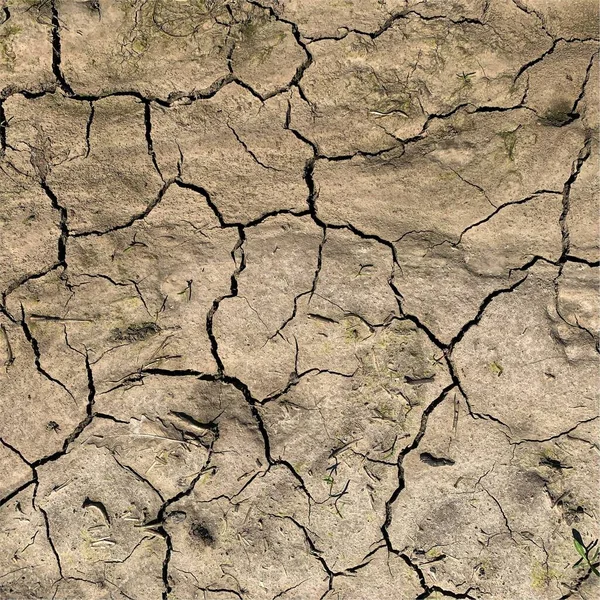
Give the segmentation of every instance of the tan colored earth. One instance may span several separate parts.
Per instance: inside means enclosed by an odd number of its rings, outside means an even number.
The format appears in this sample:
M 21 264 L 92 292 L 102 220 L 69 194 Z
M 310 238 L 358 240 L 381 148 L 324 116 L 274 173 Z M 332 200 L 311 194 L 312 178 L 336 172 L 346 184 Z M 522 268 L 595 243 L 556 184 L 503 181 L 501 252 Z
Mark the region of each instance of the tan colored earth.
M 0 0 L 0 600 L 592 600 L 600 597 L 597 545 L 600 534 L 600 373 L 599 6 L 597 0 Z

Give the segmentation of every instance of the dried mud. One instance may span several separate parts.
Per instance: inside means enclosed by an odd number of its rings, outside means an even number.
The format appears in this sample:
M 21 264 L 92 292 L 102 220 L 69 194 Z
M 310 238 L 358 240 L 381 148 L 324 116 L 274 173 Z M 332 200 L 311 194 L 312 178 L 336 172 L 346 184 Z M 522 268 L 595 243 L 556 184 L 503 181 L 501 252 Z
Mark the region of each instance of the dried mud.
M 3 0 L 0 10 L 0 600 L 593 600 L 600 580 L 575 551 L 574 528 L 588 545 L 599 538 L 599 376 L 598 3 L 586 0 Z

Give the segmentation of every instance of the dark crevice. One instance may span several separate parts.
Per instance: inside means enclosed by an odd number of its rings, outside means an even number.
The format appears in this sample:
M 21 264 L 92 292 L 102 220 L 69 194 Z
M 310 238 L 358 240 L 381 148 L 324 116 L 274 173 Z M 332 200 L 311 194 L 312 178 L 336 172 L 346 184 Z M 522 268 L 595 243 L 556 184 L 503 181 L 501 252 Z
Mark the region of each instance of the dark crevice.
M 31 485 L 36 484 L 37 480 L 37 476 L 34 472 L 35 479 L 29 480 L 24 483 L 8 494 L 4 497 L 0 499 L 0 507 L 1 507 L 9 502 L 15 497 Z
M 365 555 L 360 563 L 351 567 L 346 568 L 344 571 L 334 573 L 335 577 L 344 576 L 351 576 L 355 574 L 362 569 L 366 567 L 371 563 L 373 559 L 375 554 L 381 550 L 386 547 L 384 542 L 381 539 L 378 544 L 369 552 Z
M 443 457 L 434 456 L 434 455 L 428 452 L 424 452 L 419 455 L 421 461 L 430 466 L 438 467 L 443 466 L 452 466 L 456 463 L 454 460 Z
M 26 317 L 23 305 L 21 303 L 21 317 L 20 324 L 26 339 L 30 345 L 34 354 L 34 362 L 38 372 L 51 382 L 61 387 L 71 398 L 75 402 L 77 402 L 71 391 L 62 382 L 55 378 L 46 371 L 41 364 L 41 354 L 37 340 L 33 335 L 26 321 Z
M 279 335 L 283 337 L 282 333 L 289 323 L 293 321 L 297 314 L 299 300 L 305 296 L 309 296 L 309 303 L 316 291 L 318 279 L 322 266 L 322 260 L 323 248 L 326 241 L 327 228 L 323 226 L 323 236 L 318 248 L 317 255 L 316 267 L 312 282 L 310 289 L 300 293 L 294 297 L 292 313 L 284 321 L 274 334 L 273 334 L 268 338 L 267 342 Z
M 312 368 L 299 373 L 295 371 L 291 374 L 288 382 L 282 389 L 267 396 L 256 403 L 262 406 L 266 404 L 277 400 L 285 395 L 302 381 L 302 379 L 309 375 L 314 375 L 327 374 L 345 378 L 351 378 L 357 373 L 344 373 L 327 369 Z
M 443 593 L 454 598 L 473 598 L 469 595 L 470 589 L 463 593 L 457 594 L 437 586 L 428 585 L 422 569 L 406 554 L 394 548 L 388 532 L 389 527 L 392 521 L 392 507 L 405 487 L 406 483 L 405 471 L 403 466 L 404 460 L 409 454 L 417 449 L 426 432 L 427 424 L 430 415 L 447 397 L 452 390 L 458 389 L 457 382 L 453 378 L 453 382 L 444 388 L 435 400 L 426 407 L 422 414 L 420 427 L 412 442 L 400 452 L 397 460 L 398 478 L 398 486 L 385 504 L 385 513 L 386 517 L 381 529 L 384 541 L 388 551 L 402 559 L 413 571 L 417 576 L 423 592 L 417 597 L 425 599 L 435 592 Z M 421 459 L 425 456 L 431 456 L 426 453 L 421 453 Z M 450 466 L 452 461 L 448 461 L 443 464 Z
M 238 224 L 232 223 L 227 223 L 219 209 L 212 199 L 208 191 L 204 187 L 196 185 L 192 183 L 182 181 L 179 177 L 172 182 L 178 187 L 193 191 L 201 195 L 204 199 L 218 221 L 221 228 L 234 227 L 238 226 Z
M 514 267 L 509 269 L 509 279 L 514 272 L 526 272 L 540 262 L 555 266 L 559 266 L 559 262 L 555 261 L 539 255 L 533 255 L 527 262 L 522 265 L 518 267 Z
M 449 370 L 450 376 L 457 389 L 464 399 L 470 417 L 476 420 L 485 420 L 497 423 L 499 425 L 504 429 L 511 433 L 511 428 L 499 419 L 492 415 L 485 413 L 480 413 L 473 410 L 468 397 L 458 376 L 457 371 L 452 361 L 448 351 L 444 353 L 445 357 L 445 362 Z
M 288 515 L 283 516 L 272 514 L 272 517 L 291 521 L 303 534 L 309 548 L 310 554 L 318 560 L 328 577 L 330 582 L 334 579 L 335 573 L 330 568 L 325 560 L 321 555 L 322 553 L 316 546 L 312 538 L 308 529 L 293 517 Z
M 7 129 L 8 125 L 4 108 L 4 99 L 0 99 L 0 158 L 3 158 L 5 155 L 7 144 Z
M 571 43 L 594 41 L 598 41 L 593 38 L 567 38 L 559 37 L 554 39 L 552 45 L 544 53 L 522 65 L 512 80 L 515 82 L 528 70 L 535 65 L 543 61 L 549 55 L 553 54 L 560 42 Z
M 308 209 L 301 210 L 285 209 L 279 209 L 272 211 L 268 212 L 255 219 L 248 221 L 245 225 L 240 224 L 236 224 L 235 226 L 247 228 L 255 227 L 261 224 L 268 219 L 282 215 L 290 215 L 294 217 L 300 217 L 309 216 L 310 214 Z
M 525 443 L 543 443 L 557 439 L 563 436 L 567 436 L 578 428 L 582 425 L 593 422 L 600 418 L 600 416 L 595 416 L 584 420 L 564 431 L 546 438 L 541 439 L 531 438 L 524 438 L 512 443 L 514 445 L 519 445 Z
M 230 222 L 226 221 L 223 215 L 211 197 L 209 192 L 203 187 L 192 183 L 186 182 L 179 178 L 172 181 L 176 186 L 193 191 L 203 196 L 209 207 L 217 219 L 221 228 L 235 228 L 239 230 L 254 227 L 261 224 L 268 219 L 281 215 L 290 215 L 296 217 L 308 216 L 309 210 L 279 209 L 265 213 L 260 216 L 245 223 L 237 222 Z
M 36 481 L 34 489 L 33 498 L 33 502 L 42 515 L 45 527 L 46 535 L 48 541 L 51 549 L 55 557 L 60 576 L 63 578 L 62 563 L 53 541 L 50 530 L 50 525 L 49 518 L 47 513 L 37 502 L 37 493 L 39 482 Z
M 239 144 L 243 147 L 246 153 L 249 154 L 253 161 L 260 166 L 265 169 L 276 171 L 280 171 L 280 169 L 273 167 L 262 162 L 257 156 L 249 147 L 246 143 L 239 135 L 237 132 L 231 125 L 227 124 L 227 126 L 230 130 Z
M 291 28 L 292 34 L 297 44 L 301 48 L 305 55 L 304 61 L 297 67 L 296 71 L 289 84 L 266 96 L 268 98 L 285 92 L 294 87 L 298 88 L 301 94 L 300 82 L 305 72 L 313 63 L 313 57 L 307 45 L 303 40 L 297 24 L 280 16 L 271 6 L 264 6 L 255 0 L 247 0 L 249 4 L 253 5 L 267 11 L 270 16 L 277 21 L 283 23 Z
M 94 418 L 93 409 L 96 393 L 92 370 L 87 353 L 85 355 L 85 362 L 88 379 L 88 398 L 86 408 L 86 417 L 80 422 L 69 436 L 64 441 L 62 449 L 52 454 L 37 460 L 31 463 L 32 468 L 35 470 L 39 467 L 48 463 L 56 461 L 67 453 L 72 443 L 77 440 L 83 431 L 87 428 Z
M 88 355 L 86 351 L 85 356 L 85 363 L 86 371 L 88 382 L 88 395 L 86 409 L 86 413 L 87 417 L 91 418 L 93 414 L 93 407 L 95 403 L 96 390 L 91 367 Z
M 564 262 L 570 262 L 587 265 L 587 266 L 592 268 L 596 268 L 600 267 L 600 260 L 596 261 L 591 261 L 587 259 L 569 254 L 563 255 Z
M 380 156 L 398 149 L 402 148 L 402 144 L 395 144 L 395 145 L 376 151 L 366 151 L 358 150 L 354 153 L 341 155 L 326 155 L 318 153 L 316 157 L 317 160 L 325 160 L 329 162 L 342 162 L 351 160 L 357 157 L 372 158 Z
M 298 131 L 291 126 L 291 114 L 292 108 L 291 103 L 288 98 L 285 120 L 284 125 L 284 129 L 291 133 L 299 140 L 310 147 L 312 150 L 315 158 L 320 155 L 320 153 L 317 144 L 306 137 Z M 305 176 L 306 174 L 306 165 L 305 167 Z
M 573 105 L 571 112 L 571 116 L 579 116 L 577 110 L 581 101 L 584 99 L 585 95 L 586 88 L 589 81 L 594 62 L 598 56 L 598 50 L 592 54 L 592 55 L 588 64 L 583 82 L 582 83 L 580 92 Z
M 565 41 L 561 38 L 559 38 L 554 40 L 550 47 L 544 53 L 522 65 L 513 78 L 513 82 L 515 82 L 529 69 L 545 59 L 546 57 L 550 55 L 555 51 L 557 46 L 560 41 Z
M 395 245 L 391 242 L 375 234 L 365 233 L 352 224 L 348 222 L 344 224 L 334 224 L 323 221 L 318 214 L 317 201 L 319 193 L 316 187 L 314 176 L 314 170 L 317 158 L 316 154 L 307 160 L 304 171 L 304 178 L 308 191 L 307 203 L 309 207 L 309 212 L 312 219 L 316 224 L 324 230 L 328 228 L 333 229 L 347 230 L 362 239 L 366 240 L 375 241 L 382 245 L 386 246 L 391 252 L 394 264 L 400 268 Z
M 474 326 L 478 325 L 482 318 L 487 308 L 495 298 L 501 295 L 512 292 L 516 289 L 527 279 L 527 274 L 525 276 L 513 284 L 505 288 L 496 289 L 487 296 L 482 302 L 476 315 L 460 328 L 460 330 L 448 345 L 449 351 L 451 353 L 453 349 L 463 338 L 466 333 Z
M 90 230 L 78 232 L 70 232 L 69 235 L 73 237 L 101 236 L 130 227 L 137 221 L 142 220 L 150 214 L 155 207 L 159 204 L 169 188 L 175 183 L 174 178 L 166 181 L 159 191 L 155 199 L 141 212 L 130 218 L 127 222 L 113 226 L 103 230 Z
M 231 76 L 231 82 L 237 85 L 248 92 L 262 103 L 264 103 L 268 96 L 266 95 L 262 95 L 251 86 L 239 78 L 235 76 Z M 274 92 L 272 95 L 274 95 L 281 92 Z
M 315 502 L 303 480 L 291 463 L 283 459 L 276 459 L 272 457 L 270 439 L 259 409 L 260 404 L 252 395 L 250 390 L 247 385 L 237 378 L 221 373 L 218 379 L 224 383 L 231 385 L 241 392 L 249 406 L 259 432 L 263 440 L 265 458 L 270 468 L 278 465 L 286 468 L 297 482 L 304 493 L 309 500 Z
M 130 421 L 119 419 L 110 414 L 106 413 L 98 412 L 94 412 L 94 418 L 99 419 L 109 420 L 115 423 L 119 424 L 123 424 L 127 425 Z
M 139 374 L 144 375 L 146 374 L 173 377 L 193 377 L 201 380 L 210 381 L 219 381 L 218 376 L 213 374 L 201 372 L 189 369 L 175 369 L 151 368 L 145 368 L 140 371 Z
M 6 6 L 4 6 L 0 9 L 3 14 L 3 19 L 1 24 L 0 22 L 0 25 L 4 25 L 11 17 L 10 9 Z
M 169 596 L 172 590 L 169 574 L 169 565 L 173 550 L 173 546 L 171 537 L 165 530 L 161 528 L 161 531 L 164 535 L 166 543 L 166 550 L 161 572 L 163 584 L 162 600 L 169 600 Z
M 446 15 L 435 15 L 427 16 L 423 15 L 417 11 L 408 9 L 392 15 L 375 31 L 367 31 L 343 26 L 339 27 L 345 31 L 339 36 L 324 36 L 316 38 L 307 38 L 309 43 L 313 43 L 325 40 L 340 41 L 352 33 L 368 37 L 374 40 L 381 36 L 399 21 L 405 19 L 409 19 L 415 17 L 424 21 L 444 21 L 456 25 L 465 25 L 472 24 L 484 27 L 491 27 L 480 19 L 467 17 L 453 18 Z
M 237 378 L 226 375 L 214 329 L 214 318 L 223 300 L 238 296 L 238 277 L 245 268 L 244 244 L 246 239 L 245 228 L 257 226 L 268 218 L 283 214 L 299 217 L 309 215 L 324 232 L 311 289 L 295 297 L 292 314 L 278 330 L 278 334 L 296 316 L 299 298 L 315 293 L 322 262 L 322 254 L 327 228 L 344 229 L 363 239 L 377 242 L 390 250 L 394 264 L 399 266 L 395 244 L 376 235 L 365 233 L 350 223 L 329 225 L 319 218 L 317 205 L 318 191 L 314 176 L 316 160 L 338 161 L 349 160 L 357 156 L 374 157 L 421 139 L 434 119 L 447 119 L 462 109 L 474 106 L 465 102 L 446 113 L 428 115 L 421 133 L 390 148 L 371 153 L 359 151 L 351 155 L 329 156 L 321 155 L 316 144 L 291 127 L 291 105 L 288 101 L 285 126 L 295 137 L 312 148 L 313 156 L 305 163 L 304 178 L 308 190 L 307 211 L 284 209 L 268 213 L 245 224 L 227 222 L 205 188 L 181 181 L 180 177 L 166 181 L 154 201 L 143 211 L 125 223 L 103 231 L 69 232 L 66 207 L 62 207 L 44 179 L 41 184 L 54 209 L 59 212 L 61 233 L 58 243 L 58 263 L 40 274 L 29 275 L 10 291 L 29 280 L 40 277 L 61 266 L 66 268 L 66 248 L 68 236 L 102 235 L 125 228 L 144 218 L 159 204 L 171 184 L 201 194 L 222 228 L 236 228 L 240 237 L 231 253 L 235 268 L 230 280 L 230 293 L 214 300 L 206 317 L 206 327 L 212 354 L 217 367 L 217 375 L 188 370 L 143 369 L 137 375 L 156 375 L 172 377 L 190 377 L 229 384 L 241 392 L 249 407 L 263 441 L 266 460 L 269 466 L 281 465 L 289 471 L 310 502 L 314 501 L 302 478 L 290 462 L 273 458 L 269 436 L 260 411 L 261 403 L 254 398 L 248 386 Z M 409 556 L 394 549 L 388 533 L 394 504 L 405 487 L 404 458 L 418 448 L 425 433 L 429 416 L 444 400 L 453 389 L 461 391 L 468 403 L 449 357 L 453 349 L 471 328 L 480 322 L 487 308 L 496 296 L 513 291 L 525 281 L 527 275 L 509 287 L 494 291 L 484 299 L 475 317 L 466 323 L 449 344 L 442 343 L 433 332 L 415 316 L 403 313 L 401 303 L 402 296 L 390 277 L 389 283 L 398 300 L 401 318 L 413 322 L 442 351 L 453 381 L 423 411 L 420 427 L 412 442 L 400 452 L 396 466 L 398 470 L 398 486 L 385 504 L 385 521 L 381 528 L 386 549 L 401 558 L 416 574 L 424 591 L 417 597 L 425 599 L 435 592 L 454 598 L 471 599 L 469 592 L 457 593 L 427 584 L 423 571 Z M 300 84 L 305 71 L 312 65 L 313 57 L 296 24 L 279 16 L 273 8 L 262 6 L 258 1 L 248 0 L 252 4 L 268 11 L 272 17 L 290 26 L 297 43 L 305 51 L 306 58 L 296 71 L 289 85 L 265 97 L 231 74 L 217 81 L 208 91 L 190 95 L 176 93 L 169 95 L 168 101 L 146 98 L 137 92 L 117 92 L 106 96 L 131 95 L 144 103 L 146 138 L 149 154 L 156 170 L 162 178 L 153 145 L 150 101 L 154 100 L 162 107 L 213 96 L 226 85 L 235 83 L 262 101 L 296 86 L 306 102 Z M 34 482 L 34 500 L 38 489 L 36 468 L 63 457 L 94 417 L 125 423 L 110 415 L 93 411 L 96 393 L 91 366 L 86 352 L 85 363 L 88 380 L 88 393 L 86 416 L 64 442 L 62 450 L 29 464 L 18 451 L 7 444 L 33 469 L 35 479 L 27 482 L 0 501 L 0 507 Z M 102 96 L 77 95 L 65 79 L 62 69 L 60 29 L 61 25 L 56 0 L 52 0 L 52 70 L 61 89 L 73 99 L 90 102 L 90 114 L 86 130 L 87 157 L 90 153 L 90 135 L 94 114 L 94 102 Z M 121 467 L 131 472 L 151 486 L 163 502 L 156 519 L 160 535 L 166 540 L 166 550 L 162 568 L 163 600 L 168 600 L 172 587 L 169 575 L 169 564 L 174 551 L 171 537 L 162 525 L 168 506 L 191 494 L 204 469 L 196 476 L 187 489 L 166 501 L 148 481 L 115 458 Z M 597 267 L 600 263 L 587 261 L 571 255 L 567 221 L 570 191 L 590 153 L 589 138 L 573 166 L 572 173 L 563 190 L 563 211 L 561 217 L 563 245 L 561 264 L 570 261 Z M 391 16 L 375 33 L 348 29 L 342 38 L 352 32 L 376 39 L 401 19 L 416 17 L 426 21 L 443 20 L 453 24 L 470 24 L 488 27 L 481 19 L 454 19 L 444 16 L 425 17 L 414 10 Z M 308 529 L 293 518 L 274 516 L 291 520 L 303 533 L 310 552 L 321 564 L 329 579 L 329 593 L 334 577 L 346 574 L 332 572 L 313 541 Z M 39 347 L 26 322 L 22 305 L 20 326 L 33 350 L 38 371 L 72 395 L 60 381 L 54 379 L 42 368 Z M 542 193 L 560 193 L 542 190 L 525 199 L 500 206 L 486 218 L 467 227 L 461 234 L 458 244 L 466 231 L 487 221 L 507 206 L 524 203 Z M 351 376 L 331 371 L 311 369 L 290 379 L 285 389 L 269 397 L 264 402 L 276 399 L 288 391 L 303 375 L 314 372 Z M 455 461 L 422 452 L 419 459 L 432 466 L 451 467 Z M 45 523 L 47 536 L 62 577 L 62 564 L 51 537 L 48 516 L 40 506 Z M 560 38 L 541 56 L 521 67 L 514 80 L 554 51 Z M 578 106 L 583 98 L 593 63 L 593 57 L 588 67 L 581 92 L 574 105 L 570 115 L 576 119 Z M 0 149 L 6 148 L 6 118 L 0 101 Z M 231 126 L 232 133 L 257 164 L 267 169 L 275 169 L 261 162 Z M 522 104 L 510 107 L 476 107 L 471 112 L 501 112 L 522 108 Z M 506 426 L 491 415 L 471 413 L 476 418 L 486 418 Z M 352 574 L 369 563 L 365 562 L 345 571 Z M 533 257 L 531 265 L 520 268 L 525 270 L 544 257 Z M 194 419 L 182 413 L 173 413 L 185 419 Z M 6 19 L 10 17 L 9 9 L 3 8 Z M 212 428 L 214 424 L 191 423 Z M 222 590 L 239 595 L 231 590 Z
M 389 536 L 388 529 L 392 521 L 392 507 L 405 487 L 405 473 L 403 465 L 404 459 L 413 451 L 418 447 L 426 432 L 427 422 L 430 415 L 443 401 L 451 391 L 456 388 L 456 384 L 453 380 L 449 385 L 444 388 L 438 396 L 424 410 L 422 414 L 420 427 L 412 442 L 402 449 L 399 454 L 397 460 L 398 476 L 398 485 L 390 497 L 385 504 L 385 519 L 381 529 L 384 541 L 388 550 L 393 551 L 393 545 Z
M 503 519 L 505 526 L 509 533 L 511 538 L 514 542 L 513 532 L 510 523 L 506 514 L 501 504 L 496 497 L 483 486 L 480 479 L 476 485 L 482 489 L 486 494 L 494 503 L 497 507 Z
M 458 599 L 471 600 L 477 600 L 469 594 L 473 588 L 469 587 L 465 592 L 456 592 L 442 588 L 441 586 L 435 585 L 429 585 L 426 580 L 425 575 L 420 566 L 409 557 L 406 553 L 395 550 L 388 550 L 392 553 L 401 558 L 410 569 L 414 572 L 418 579 L 423 592 L 417 596 L 416 600 L 424 600 L 432 598 L 432 594 L 441 594 L 447 597 Z
M 448 242 L 454 247 L 458 246 L 461 242 L 464 235 L 469 231 L 489 221 L 500 212 L 509 207 L 524 204 L 536 199 L 542 194 L 560 195 L 561 191 L 547 190 L 538 190 L 525 198 L 518 200 L 508 202 L 497 207 L 489 215 L 478 221 L 467 226 L 460 234 L 457 242 Z
M 60 35 L 61 25 L 57 5 L 57 0 L 51 0 L 50 6 L 51 10 L 52 40 L 52 71 L 61 89 L 69 96 L 75 96 L 74 91 L 65 79 L 62 69 L 61 36 Z
M 204 597 L 208 599 L 205 593 L 216 594 L 229 594 L 235 596 L 239 600 L 244 600 L 243 594 L 233 589 L 229 588 L 211 587 L 205 588 L 197 588 L 204 593 Z
M 426 325 L 416 316 L 405 312 L 402 307 L 401 302 L 401 296 L 399 292 L 395 290 L 396 297 L 399 305 L 401 320 L 407 320 L 411 322 L 420 330 L 424 332 L 430 341 L 446 355 L 448 351 L 448 345 L 441 341 L 430 328 Z
M 89 157 L 91 150 L 91 130 L 95 114 L 95 106 L 93 101 L 89 102 L 90 107 L 90 111 L 88 119 L 86 125 L 86 134 L 85 132 L 86 147 L 85 158 Z
M 592 68 L 595 60 L 599 53 L 596 50 L 592 55 L 588 64 L 582 84 L 578 95 L 570 111 L 566 114 L 564 119 L 559 123 L 555 124 L 555 126 L 563 127 L 569 125 L 581 116 L 578 110 L 579 105 L 585 97 L 586 88 L 590 78 Z
M 586 327 L 580 324 L 577 314 L 573 314 L 574 323 L 571 321 L 564 315 L 560 305 L 560 280 L 563 272 L 564 262 L 561 262 L 558 273 L 554 280 L 554 289 L 555 309 L 556 313 L 563 323 L 570 327 L 575 328 L 583 332 L 590 337 L 596 349 L 596 351 L 600 353 L 600 342 L 597 338 L 597 333 Z
M 0 438 L 0 444 L 1 444 L 11 451 L 18 455 L 21 460 L 26 464 L 31 467 L 31 464 L 18 449 L 11 444 L 5 441 L 4 439 Z
M 238 226 L 239 239 L 231 252 L 233 262 L 237 265 L 231 277 L 230 289 L 230 293 L 214 300 L 206 316 L 206 328 L 210 343 L 212 356 L 216 363 L 218 375 L 223 377 L 224 371 L 224 365 L 218 351 L 218 342 L 213 327 L 214 317 L 221 304 L 225 299 L 237 297 L 238 293 L 238 283 L 237 279 L 240 274 L 245 268 L 245 261 L 244 244 L 246 239 L 243 226 Z M 238 250 L 241 254 L 241 261 L 237 264 L 236 253 Z
M 149 487 L 159 498 L 162 503 L 166 502 L 164 498 L 160 492 L 148 479 L 144 477 L 138 472 L 130 466 L 124 464 L 120 462 L 115 454 L 111 452 L 111 455 L 119 467 L 131 474 L 135 478 Z
M 535 16 L 540 23 L 540 26 L 544 33 L 552 39 L 554 38 L 547 29 L 547 27 L 544 19 L 537 10 L 531 9 L 525 5 L 521 4 L 521 0 L 512 0 L 513 4 L 520 10 L 526 14 Z
M 415 600 L 425 600 L 431 598 L 432 600 L 436 597 L 431 594 L 441 594 L 447 597 L 459 600 L 476 600 L 476 598 L 470 594 L 472 588 L 468 588 L 466 592 L 455 592 L 451 590 L 445 589 L 437 585 L 427 586 L 426 591 L 419 595 Z
M 574 594 L 576 594 L 583 584 L 592 576 L 592 571 L 589 567 L 587 571 L 583 576 L 579 578 L 575 586 L 570 590 L 559 598 L 558 600 L 567 600 L 573 597 Z
M 592 137 L 589 133 L 585 141 L 584 145 L 581 149 L 577 158 L 573 163 L 570 176 L 563 186 L 563 209 L 560 218 L 560 224 L 562 235 L 562 253 L 559 261 L 562 265 L 566 260 L 566 256 L 568 256 L 570 251 L 570 237 L 567 220 L 570 208 L 570 195 L 571 189 L 578 177 L 584 164 L 591 154 Z
M 160 98 L 147 98 L 137 91 L 132 90 L 107 93 L 102 95 L 79 94 L 75 92 L 66 79 L 62 70 L 62 47 L 60 34 L 62 26 L 57 4 L 59 0 L 50 0 L 52 35 L 52 70 L 59 87 L 70 97 L 76 100 L 96 101 L 104 97 L 126 95 L 134 96 L 144 103 L 155 101 L 160 105 L 166 107 L 173 105 L 212 97 L 225 86 L 235 81 L 234 77 L 230 74 L 218 79 L 205 90 L 191 93 L 173 92 L 164 100 Z M 35 95 L 39 97 L 55 90 L 48 90 Z
M 151 107 L 150 102 L 146 101 L 144 103 L 144 112 L 145 134 L 148 152 L 151 158 L 154 168 L 163 182 L 165 181 L 158 164 L 152 137 L 152 130 Z
M 44 192 L 51 201 L 52 208 L 59 212 L 60 218 L 60 229 L 61 233 L 58 242 L 58 262 L 60 266 L 67 267 L 66 258 L 66 252 L 67 240 L 70 235 L 68 225 L 68 214 L 67 209 L 58 202 L 58 198 L 44 179 L 41 179 L 40 184 Z
M 6 315 L 12 322 L 17 322 L 17 319 L 13 316 L 8 314 L 4 307 L 5 307 L 6 297 L 20 287 L 32 280 L 41 278 L 53 271 L 65 266 L 58 262 L 37 273 L 29 274 L 12 283 L 2 294 L 2 300 L 1 298 L 0 308 L 3 308 L 2 313 Z

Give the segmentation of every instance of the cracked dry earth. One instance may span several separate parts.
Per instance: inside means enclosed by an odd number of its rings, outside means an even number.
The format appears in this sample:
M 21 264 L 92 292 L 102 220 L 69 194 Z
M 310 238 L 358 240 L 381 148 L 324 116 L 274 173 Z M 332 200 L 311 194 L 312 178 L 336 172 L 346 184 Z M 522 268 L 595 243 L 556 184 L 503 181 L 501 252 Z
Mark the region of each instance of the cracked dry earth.
M 575 552 L 573 527 L 587 544 L 600 537 L 598 495 L 599 200 L 598 195 L 598 4 L 591 0 L 7 0 L 0 2 L 0 361 L 0 600 L 451 600 L 593 600 L 599 580 Z

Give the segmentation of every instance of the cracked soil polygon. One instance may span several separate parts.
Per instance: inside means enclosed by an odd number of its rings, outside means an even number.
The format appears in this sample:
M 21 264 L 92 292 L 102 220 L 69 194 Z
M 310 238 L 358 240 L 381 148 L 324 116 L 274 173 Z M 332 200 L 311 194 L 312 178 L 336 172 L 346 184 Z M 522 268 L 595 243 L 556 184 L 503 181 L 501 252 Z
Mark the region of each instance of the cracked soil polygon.
M 593 600 L 600 592 L 592 544 L 600 538 L 600 375 L 599 8 L 594 0 L 0 0 L 0 600 Z

